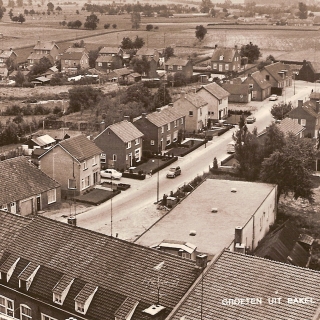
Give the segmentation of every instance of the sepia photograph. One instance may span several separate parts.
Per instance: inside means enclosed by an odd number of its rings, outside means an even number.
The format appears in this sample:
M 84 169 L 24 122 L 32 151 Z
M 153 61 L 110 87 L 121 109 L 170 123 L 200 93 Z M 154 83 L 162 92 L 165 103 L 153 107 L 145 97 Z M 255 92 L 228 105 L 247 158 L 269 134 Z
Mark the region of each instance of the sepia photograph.
M 320 0 L 0 0 L 0 320 L 320 320 L 320 54 Z

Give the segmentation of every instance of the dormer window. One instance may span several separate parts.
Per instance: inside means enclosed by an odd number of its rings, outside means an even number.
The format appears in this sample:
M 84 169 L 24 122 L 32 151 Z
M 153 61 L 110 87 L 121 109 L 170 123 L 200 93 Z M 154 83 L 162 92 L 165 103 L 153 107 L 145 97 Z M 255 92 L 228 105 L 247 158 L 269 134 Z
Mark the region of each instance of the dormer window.
M 76 311 L 84 314 L 84 304 L 82 303 L 76 302 Z
M 60 294 L 55 294 L 54 292 L 53 297 L 53 301 L 56 303 L 61 305 L 62 303 L 62 298 Z
M 98 287 L 91 284 L 87 283 L 78 294 L 75 298 L 75 311 L 80 313 L 82 314 L 86 314 L 93 298 L 95 294 L 98 289 Z
M 220 55 L 219 59 L 220 61 L 224 60 L 224 56 L 222 55 Z

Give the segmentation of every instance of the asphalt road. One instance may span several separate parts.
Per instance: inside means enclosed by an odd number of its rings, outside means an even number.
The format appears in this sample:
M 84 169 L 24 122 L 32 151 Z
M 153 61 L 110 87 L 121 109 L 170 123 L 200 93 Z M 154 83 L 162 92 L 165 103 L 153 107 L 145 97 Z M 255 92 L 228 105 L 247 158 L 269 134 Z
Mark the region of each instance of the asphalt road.
M 157 200 L 157 187 L 159 184 L 159 198 L 166 194 L 189 182 L 198 175 L 209 170 L 209 166 L 213 166 L 213 158 L 216 156 L 219 162 L 227 156 L 226 149 L 227 144 L 232 140 L 232 134 L 238 129 L 234 128 L 219 137 L 214 137 L 214 139 L 176 162 L 182 168 L 182 174 L 174 179 L 166 179 L 166 169 L 143 181 L 139 181 L 122 178 L 121 182 L 131 184 L 131 188 L 121 193 L 111 200 L 78 215 L 77 216 L 77 225 L 84 228 L 110 235 L 117 236 L 122 239 L 131 240 L 135 238 L 162 216 L 165 212 L 156 209 L 155 201 Z M 272 123 L 273 119 L 270 113 L 271 108 L 275 102 L 266 100 L 262 102 L 253 101 L 247 104 L 256 108 L 254 114 L 257 120 L 254 124 L 248 124 L 249 131 L 256 127 L 259 133 Z M 298 99 L 304 100 L 308 97 L 312 90 L 320 90 L 320 83 L 318 89 L 312 84 L 300 81 L 296 81 L 295 86 L 286 89 L 283 95 L 278 101 L 292 101 L 295 106 Z M 59 217 L 59 220 L 66 222 L 66 218 Z

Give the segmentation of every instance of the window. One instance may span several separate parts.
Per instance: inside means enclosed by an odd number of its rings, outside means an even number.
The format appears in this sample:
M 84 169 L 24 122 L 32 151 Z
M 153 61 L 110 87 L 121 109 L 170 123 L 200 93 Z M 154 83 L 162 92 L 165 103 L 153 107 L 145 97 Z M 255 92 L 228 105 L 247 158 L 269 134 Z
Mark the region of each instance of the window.
M 202 108 L 199 109 L 200 116 L 202 116 Z
M 77 311 L 81 313 L 84 313 L 84 304 L 82 303 L 76 302 L 75 305 L 76 309 L 75 307 L 76 311 Z
M 229 69 L 229 64 L 225 64 L 225 70 L 228 71 Z
M 182 70 L 182 66 L 177 66 L 177 70 L 181 71 Z
M 0 313 L 5 314 L 9 316 L 14 317 L 14 304 L 13 300 L 7 298 L 3 296 L 0 296 Z
M 167 126 L 167 130 L 170 130 L 170 123 L 168 123 Z
M 180 120 L 180 121 L 181 126 L 184 122 L 184 119 L 182 117 Z
M 301 124 L 302 126 L 306 126 L 306 119 L 301 119 Z
M 113 154 L 113 159 L 112 157 L 113 161 L 117 161 L 117 155 L 115 154 Z
M 171 65 L 169 65 L 168 68 L 168 70 L 173 70 L 173 66 Z
M 130 141 L 128 142 L 127 143 L 127 149 L 131 148 L 131 141 Z
M 57 320 L 57 319 L 47 315 L 43 314 L 41 314 L 41 320 Z
M 167 137 L 167 140 L 166 144 L 169 145 L 171 144 L 171 137 L 169 134 Z
M 96 64 L 100 67 L 103 65 L 101 64 L 103 63 L 99 62 Z
M 224 58 L 224 56 L 222 55 L 220 55 L 219 59 L 221 62 Z
M 249 88 L 253 89 L 253 84 L 249 84 Z
M 48 203 L 49 204 L 56 202 L 56 189 L 52 189 L 52 190 L 47 191 Z
M 177 125 L 177 120 L 174 120 L 174 126 L 176 129 Z
M 65 60 L 65 62 L 67 65 L 69 61 L 67 60 Z
M 107 66 L 110 67 L 111 67 L 111 63 L 108 63 Z
M 97 165 L 96 158 L 96 156 L 93 156 L 92 161 L 93 165 L 92 163 L 93 166 Z
M 155 145 L 155 141 L 153 140 L 151 140 L 150 143 L 150 145 L 154 146 Z
M 140 139 L 138 138 L 136 139 L 135 140 L 135 145 L 138 145 L 140 143 Z
M 101 163 L 106 163 L 106 154 L 102 153 L 101 156 L 101 160 L 100 158 Z
M 87 167 L 87 163 L 85 160 L 83 163 L 83 170 L 87 170 L 88 168 Z
M 58 304 L 62 304 L 62 298 L 60 294 L 57 294 L 53 293 L 53 301 Z
M 217 69 L 217 63 L 213 63 L 213 69 Z
M 193 116 L 193 111 L 189 111 L 189 116 Z
M 68 179 L 68 189 L 76 189 L 76 179 Z
M 89 187 L 90 185 L 90 176 L 87 176 L 87 177 L 81 180 L 81 184 L 82 190 L 83 190 Z
M 268 82 L 270 80 L 270 76 L 268 75 L 266 75 L 265 78 Z
M 20 320 L 30 320 L 32 319 L 31 308 L 27 307 L 29 306 L 24 305 L 20 305 Z

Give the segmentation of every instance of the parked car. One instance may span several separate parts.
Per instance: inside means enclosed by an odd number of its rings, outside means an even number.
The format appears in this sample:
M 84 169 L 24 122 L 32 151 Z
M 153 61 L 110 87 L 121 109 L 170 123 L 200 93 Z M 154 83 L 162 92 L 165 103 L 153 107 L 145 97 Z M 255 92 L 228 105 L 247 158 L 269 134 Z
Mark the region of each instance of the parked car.
M 179 175 L 181 174 L 181 169 L 178 165 L 177 167 L 171 167 L 168 172 L 166 176 L 168 178 L 174 178 Z
M 248 116 L 246 119 L 246 123 L 248 124 L 251 124 L 255 122 L 256 120 L 256 118 L 255 117 L 251 115 L 252 116 Z
M 274 101 L 278 100 L 278 96 L 276 94 L 272 94 L 269 98 L 269 101 Z
M 118 170 L 112 169 L 108 169 L 100 171 L 100 174 L 102 178 L 116 179 L 120 179 L 122 177 L 122 173 L 117 171 Z
M 227 148 L 227 153 L 231 153 L 229 154 L 235 153 L 235 141 L 231 141 L 233 142 L 228 143 Z

